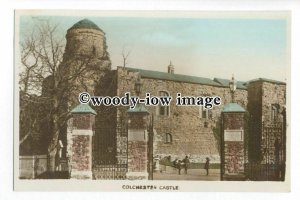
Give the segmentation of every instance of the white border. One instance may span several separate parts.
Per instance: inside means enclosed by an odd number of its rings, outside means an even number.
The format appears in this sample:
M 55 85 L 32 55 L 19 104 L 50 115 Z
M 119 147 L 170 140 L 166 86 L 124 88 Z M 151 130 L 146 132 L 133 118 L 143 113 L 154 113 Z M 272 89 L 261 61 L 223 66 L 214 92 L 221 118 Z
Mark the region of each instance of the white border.
M 15 65 L 17 66 L 19 42 L 18 40 L 19 32 L 19 17 L 25 15 L 52 15 L 77 16 L 81 15 L 102 16 L 115 16 L 160 17 L 179 17 L 212 18 L 250 18 L 269 19 L 278 18 L 287 20 L 287 31 L 289 36 L 290 26 L 290 12 L 284 11 L 278 11 L 274 12 L 266 11 L 245 11 L 241 12 L 229 11 L 218 11 L 220 12 L 208 11 L 204 12 L 198 11 L 116 11 L 98 11 L 92 10 L 88 11 L 76 10 L 78 11 L 70 10 L 18 10 L 16 13 L 15 45 L 16 57 Z M 18 124 L 15 124 L 15 138 L 14 175 L 14 188 L 18 191 L 22 190 L 29 191 L 61 191 L 98 191 L 94 188 L 102 188 L 110 185 L 110 191 L 128 191 L 121 188 L 120 181 L 114 181 L 110 182 L 106 181 L 94 181 L 90 182 L 84 181 L 75 181 L 73 186 L 69 180 L 21 180 L 18 178 L 19 166 L 18 154 L 19 150 L 18 146 L 19 142 L 18 135 Z M 179 186 L 179 191 L 187 192 L 214 191 L 242 192 L 241 191 L 255 192 L 259 191 L 282 192 L 288 192 L 290 183 L 290 172 L 289 167 L 290 155 L 288 150 L 287 152 L 286 173 L 285 182 L 262 182 L 258 184 L 257 182 L 233 182 L 201 181 L 164 181 L 165 185 Z M 19 118 L 19 107 L 15 106 L 14 113 L 15 122 L 18 122 Z M 15 90 L 15 105 L 19 105 L 18 90 Z M 289 129 L 287 129 L 287 147 L 290 147 L 289 133 Z M 131 184 L 140 184 L 145 185 L 145 182 L 136 180 Z M 148 181 L 147 184 L 157 185 L 160 181 Z M 18 81 L 18 67 L 15 70 L 15 77 Z M 122 184 L 130 184 L 132 181 L 123 181 Z M 45 185 L 42 183 L 51 184 L 51 187 Z M 234 187 L 234 183 L 240 186 L 238 187 Z M 287 48 L 290 46 L 288 37 L 288 41 Z M 289 122 L 289 116 L 287 116 L 287 121 Z M 286 71 L 289 71 L 289 67 L 287 67 Z M 289 92 L 287 92 L 287 96 L 289 97 Z M 287 105 L 287 109 L 291 108 Z M 289 110 L 286 111 L 289 115 Z M 133 190 L 136 191 L 143 191 L 141 190 Z
M 10 0 L 10 1 L 0 1 L 1 33 L 0 41 L 1 57 L 0 77 L 2 97 L 0 101 L 1 118 L 0 148 L 1 146 L 0 157 L 2 161 L 0 173 L 0 199 L 22 199 L 26 200 L 45 199 L 51 199 L 55 198 L 62 199 L 120 199 L 157 199 L 161 198 L 168 199 L 181 199 L 185 198 L 194 199 L 244 199 L 276 199 L 300 199 L 300 193 L 299 187 L 300 175 L 299 164 L 300 140 L 299 105 L 297 101 L 300 97 L 298 86 L 300 85 L 299 72 L 300 61 L 299 57 L 300 51 L 300 43 L 299 39 L 300 33 L 300 5 L 298 0 L 247 0 L 243 1 L 231 0 L 188 0 L 182 1 L 178 0 L 160 1 L 155 0 L 142 2 L 138 0 L 110 0 L 102 1 L 66 0 L 44 0 L 43 2 L 35 0 Z M 14 9 L 71 9 L 116 10 L 151 10 L 155 9 L 164 10 L 288 10 L 292 11 L 292 69 L 292 75 L 291 79 L 292 87 L 292 115 L 289 127 L 291 127 L 291 151 L 292 163 L 291 170 L 292 176 L 291 193 L 187 193 L 176 193 L 172 194 L 168 193 L 153 194 L 137 193 L 133 195 L 130 193 L 47 193 L 28 192 L 24 193 L 17 192 L 13 192 L 13 180 L 12 176 L 13 172 L 13 100 L 13 51 Z

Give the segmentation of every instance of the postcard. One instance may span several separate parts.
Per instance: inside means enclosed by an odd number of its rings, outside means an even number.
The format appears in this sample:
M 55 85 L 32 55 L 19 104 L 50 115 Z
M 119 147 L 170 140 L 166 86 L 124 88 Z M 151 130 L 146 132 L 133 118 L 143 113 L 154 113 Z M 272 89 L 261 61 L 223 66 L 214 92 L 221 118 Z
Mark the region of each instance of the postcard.
M 290 192 L 290 131 L 287 125 L 290 119 L 290 13 L 281 11 L 248 12 L 244 11 L 217 12 L 209 11 L 85 11 L 60 10 L 15 10 L 15 68 L 14 131 L 14 188 L 18 191 L 109 191 L 136 192 L 259 191 Z

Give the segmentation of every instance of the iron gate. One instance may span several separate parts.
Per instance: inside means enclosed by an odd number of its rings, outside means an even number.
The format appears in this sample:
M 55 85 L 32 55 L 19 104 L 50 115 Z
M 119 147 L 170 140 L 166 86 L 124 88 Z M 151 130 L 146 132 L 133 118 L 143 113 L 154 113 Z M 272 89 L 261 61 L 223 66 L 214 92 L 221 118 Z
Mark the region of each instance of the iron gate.
M 126 179 L 127 165 L 128 164 L 117 164 L 113 165 L 95 165 L 93 168 L 93 178 L 95 179 L 114 180 L 124 180 Z
M 286 148 L 286 139 L 285 124 L 281 122 L 274 123 L 263 123 L 260 125 L 256 124 L 256 127 L 252 127 L 252 131 L 250 130 L 249 134 L 255 135 L 255 137 L 249 137 L 249 155 L 253 155 L 248 158 L 250 162 L 246 164 L 245 168 L 249 179 L 251 180 L 266 181 L 284 181 L 285 175 Z M 256 131 L 261 130 L 259 134 L 252 132 L 254 129 Z M 254 125 L 252 122 L 252 126 Z

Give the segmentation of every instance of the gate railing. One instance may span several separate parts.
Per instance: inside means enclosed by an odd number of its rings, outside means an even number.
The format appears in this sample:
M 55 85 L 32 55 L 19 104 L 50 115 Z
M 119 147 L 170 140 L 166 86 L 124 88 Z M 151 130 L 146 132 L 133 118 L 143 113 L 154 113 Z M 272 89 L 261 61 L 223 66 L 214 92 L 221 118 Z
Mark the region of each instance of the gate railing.
M 128 164 L 116 164 L 112 165 L 95 165 L 93 168 L 93 178 L 95 179 L 114 180 L 124 180 L 126 179 L 127 165 Z
M 284 181 L 285 177 L 285 171 L 286 145 L 284 123 L 276 122 L 277 123 L 272 123 L 255 124 L 250 125 L 256 125 L 251 127 L 250 135 L 255 136 L 251 138 L 251 143 L 247 152 L 252 155 L 251 158 L 253 159 L 249 159 L 249 163 L 245 164 L 245 171 L 247 175 L 248 179 L 252 180 L 263 181 Z
M 284 180 L 283 174 L 282 171 L 285 166 L 283 165 L 285 164 L 266 164 L 252 163 L 248 163 L 246 164 L 245 165 L 245 169 L 247 176 L 248 179 L 254 181 L 280 181 Z

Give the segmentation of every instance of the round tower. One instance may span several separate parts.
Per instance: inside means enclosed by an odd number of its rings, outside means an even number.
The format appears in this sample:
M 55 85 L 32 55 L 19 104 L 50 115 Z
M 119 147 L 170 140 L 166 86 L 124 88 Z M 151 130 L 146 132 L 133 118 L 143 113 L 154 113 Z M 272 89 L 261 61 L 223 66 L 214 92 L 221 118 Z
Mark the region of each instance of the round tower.
M 64 72 L 65 77 L 69 77 L 68 83 L 70 87 L 69 96 L 71 100 L 71 107 L 78 104 L 78 97 L 79 93 L 83 92 L 87 92 L 94 96 L 95 92 L 95 87 L 100 84 L 103 78 L 111 69 L 111 64 L 109 56 L 107 50 L 105 34 L 96 24 L 86 18 L 74 24 L 71 28 L 68 29 L 66 36 L 67 41 L 62 64 L 61 66 Z
M 67 128 L 68 124 L 65 123 L 68 117 L 67 113 L 75 107 L 78 103 L 78 95 L 83 92 L 88 92 L 91 96 L 96 95 L 97 88 L 105 88 L 105 84 L 109 85 L 111 80 L 107 78 L 111 73 L 111 62 L 107 50 L 105 34 L 98 26 L 88 19 L 83 19 L 75 24 L 67 31 L 66 38 L 67 42 L 63 56 L 63 60 L 53 74 L 43 81 L 43 87 L 42 96 L 51 97 L 51 104 L 47 108 L 52 106 L 51 115 L 53 119 L 53 129 L 51 132 L 56 137 L 51 142 L 48 148 L 50 159 L 50 164 L 51 170 L 54 170 L 58 159 L 56 156 L 59 155 L 57 147 L 58 141 L 62 142 L 63 146 L 66 146 L 67 142 Z M 65 148 L 62 152 L 62 157 L 64 157 L 68 154 Z M 50 127 L 44 126 L 49 129 L 52 129 L 52 123 Z M 57 129 L 59 133 L 57 137 Z
M 87 19 L 83 19 L 75 24 L 69 29 L 68 29 L 66 37 L 67 41 L 65 52 L 67 54 L 70 56 L 85 56 L 102 59 L 106 57 L 107 56 L 106 49 L 105 38 L 105 34 L 96 24 L 91 21 Z

